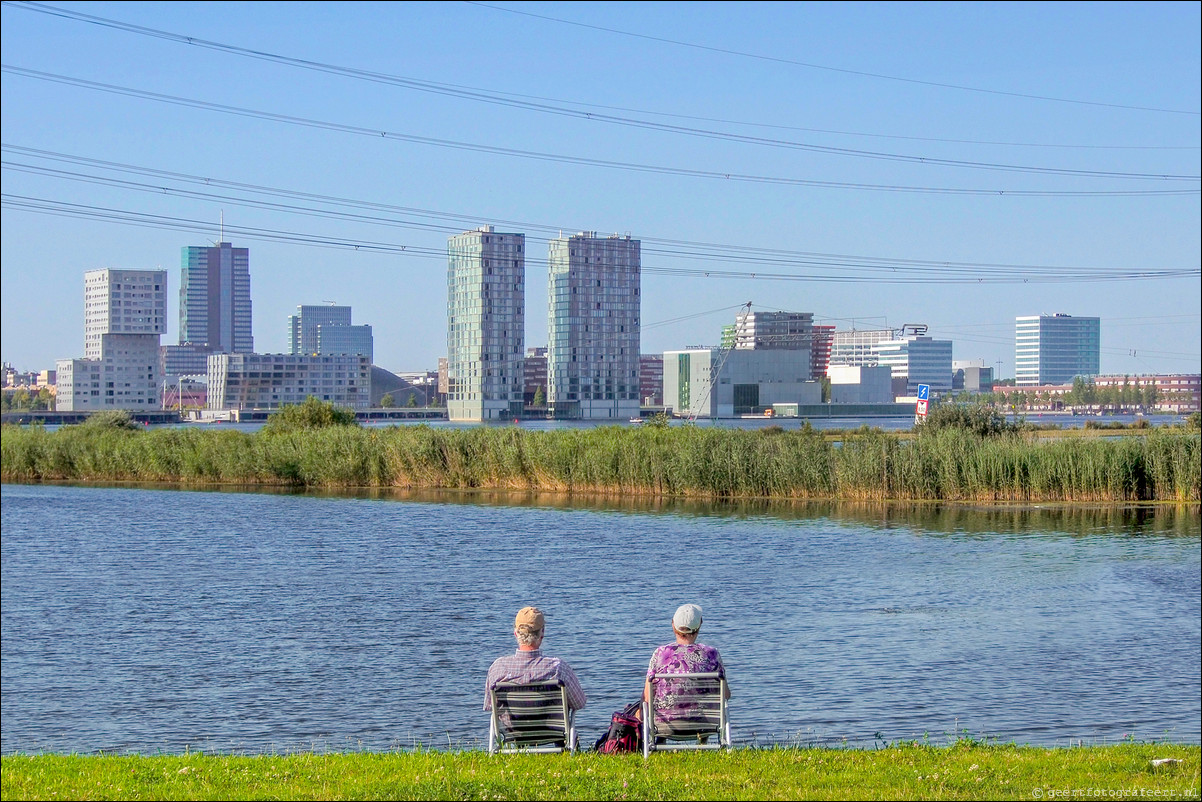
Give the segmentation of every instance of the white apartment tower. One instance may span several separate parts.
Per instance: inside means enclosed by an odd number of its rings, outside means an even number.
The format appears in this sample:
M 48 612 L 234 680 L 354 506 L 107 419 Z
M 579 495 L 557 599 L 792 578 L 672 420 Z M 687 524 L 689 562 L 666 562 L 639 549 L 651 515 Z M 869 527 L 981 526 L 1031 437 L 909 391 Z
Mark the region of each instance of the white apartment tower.
M 638 416 L 640 406 L 640 309 L 641 241 L 618 235 L 600 238 L 592 231 L 552 240 L 549 246 L 548 315 L 548 402 L 557 417 L 592 419 L 617 419 Z
M 135 270 L 101 269 L 85 272 L 85 355 L 83 359 L 58 360 L 57 365 L 57 408 L 62 411 L 113 409 L 146 410 L 159 408 L 159 345 L 165 322 L 167 273 L 163 270 Z
M 492 226 L 483 226 L 448 239 L 448 327 L 447 396 L 448 416 L 451 421 L 511 420 L 520 416 L 523 408 L 524 370 L 524 234 L 496 232 Z

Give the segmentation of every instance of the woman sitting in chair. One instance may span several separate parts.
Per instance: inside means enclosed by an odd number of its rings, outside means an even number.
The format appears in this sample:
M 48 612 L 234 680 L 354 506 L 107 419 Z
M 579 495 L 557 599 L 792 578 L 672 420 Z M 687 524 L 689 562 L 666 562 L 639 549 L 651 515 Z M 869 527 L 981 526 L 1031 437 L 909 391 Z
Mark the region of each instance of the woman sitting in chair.
M 714 647 L 696 642 L 702 622 L 702 609 L 694 604 L 684 604 L 677 609 L 671 621 L 676 642 L 657 647 L 650 660 L 642 701 L 650 702 L 658 720 L 669 722 L 678 719 L 690 719 L 690 709 L 695 706 L 682 697 L 675 686 L 679 681 L 660 679 L 653 685 L 652 680 L 656 674 L 681 674 L 717 672 L 724 681 L 725 671 L 718 650 Z M 729 687 L 723 684 L 725 698 L 730 699 Z

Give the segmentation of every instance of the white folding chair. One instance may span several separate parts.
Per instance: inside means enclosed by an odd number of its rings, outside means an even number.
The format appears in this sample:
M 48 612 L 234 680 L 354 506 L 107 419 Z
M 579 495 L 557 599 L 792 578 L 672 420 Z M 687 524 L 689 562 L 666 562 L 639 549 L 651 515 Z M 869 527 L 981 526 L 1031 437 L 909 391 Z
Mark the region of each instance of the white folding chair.
M 577 747 L 577 735 L 574 723 L 574 713 L 568 705 L 567 690 L 562 684 L 537 683 L 533 684 L 500 683 L 490 690 L 491 712 L 488 750 L 490 754 L 521 752 L 541 753 L 574 752 Z
M 651 680 L 651 701 L 642 704 L 644 758 L 654 751 L 714 750 L 731 747 L 730 728 L 727 709 L 726 680 L 716 672 L 684 674 L 656 673 Z M 666 692 L 657 699 L 656 686 L 663 686 Z

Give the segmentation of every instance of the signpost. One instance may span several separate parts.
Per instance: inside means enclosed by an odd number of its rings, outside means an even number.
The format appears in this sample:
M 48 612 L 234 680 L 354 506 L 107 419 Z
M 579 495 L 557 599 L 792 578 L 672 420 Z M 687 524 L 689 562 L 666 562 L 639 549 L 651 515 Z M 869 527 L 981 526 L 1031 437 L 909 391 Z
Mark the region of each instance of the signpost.
M 915 422 L 918 423 L 925 421 L 929 408 L 930 385 L 924 384 L 919 384 L 918 389 L 915 413 Z

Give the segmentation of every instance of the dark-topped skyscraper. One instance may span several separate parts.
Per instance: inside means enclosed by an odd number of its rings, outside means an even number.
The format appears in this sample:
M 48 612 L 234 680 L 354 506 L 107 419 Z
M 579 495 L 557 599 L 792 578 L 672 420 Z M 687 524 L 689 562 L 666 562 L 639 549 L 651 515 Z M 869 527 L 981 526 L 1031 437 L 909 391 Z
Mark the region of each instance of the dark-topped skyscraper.
M 220 242 L 213 246 L 187 246 L 182 249 L 179 343 L 200 346 L 210 353 L 253 353 L 252 312 L 250 292 L 249 253 L 247 248 L 236 248 L 227 242 Z

